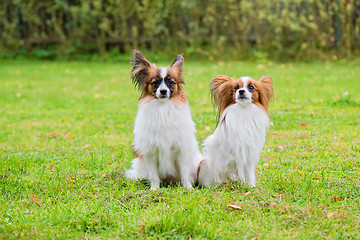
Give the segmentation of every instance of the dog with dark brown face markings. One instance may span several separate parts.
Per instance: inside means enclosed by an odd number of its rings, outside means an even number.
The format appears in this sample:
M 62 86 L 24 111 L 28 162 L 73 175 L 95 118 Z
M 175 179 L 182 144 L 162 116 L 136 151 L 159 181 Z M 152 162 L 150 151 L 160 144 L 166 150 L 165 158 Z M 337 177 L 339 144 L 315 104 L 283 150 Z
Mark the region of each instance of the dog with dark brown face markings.
M 195 125 L 192 119 L 189 105 L 186 94 L 183 89 L 182 66 L 184 62 L 183 56 L 179 55 L 170 67 L 157 67 L 146 59 L 141 52 L 135 50 L 132 65 L 132 80 L 136 87 L 141 88 L 141 94 L 138 104 L 138 111 L 135 122 L 134 133 L 133 151 L 136 158 L 132 160 L 132 165 L 131 169 L 125 172 L 126 176 L 132 179 L 148 179 L 151 183 L 151 190 L 158 189 L 161 181 L 166 182 L 180 182 L 185 187 L 189 189 L 193 188 L 192 184 L 196 181 L 197 167 L 202 157 L 195 136 Z

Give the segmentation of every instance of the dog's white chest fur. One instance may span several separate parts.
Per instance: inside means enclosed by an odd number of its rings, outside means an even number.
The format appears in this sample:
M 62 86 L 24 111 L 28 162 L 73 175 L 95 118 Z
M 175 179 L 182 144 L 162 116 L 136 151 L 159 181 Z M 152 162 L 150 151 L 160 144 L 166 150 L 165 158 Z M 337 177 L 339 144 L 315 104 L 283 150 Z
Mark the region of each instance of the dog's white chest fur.
M 255 175 L 255 166 L 259 159 L 265 140 L 266 133 L 269 126 L 269 118 L 265 111 L 254 104 L 242 105 L 238 104 L 234 104 L 225 109 L 220 119 L 218 127 L 213 134 L 206 139 L 205 146 L 206 160 L 201 169 L 199 177 L 200 184 L 204 186 L 210 186 L 215 182 L 223 183 L 229 179 L 235 180 L 240 179 L 247 182 L 251 185 L 255 185 L 256 180 Z
M 216 135 L 224 141 L 222 145 L 226 145 L 234 151 L 233 154 L 238 155 L 237 151 L 242 151 L 245 146 L 250 149 L 254 150 L 260 154 L 265 141 L 265 137 L 269 124 L 269 119 L 266 113 L 259 107 L 254 104 L 250 104 L 247 106 L 242 106 L 239 104 L 234 104 L 225 109 L 225 110 L 221 117 L 219 126 L 213 135 Z
M 134 133 L 135 136 L 134 143 L 137 148 L 142 149 L 144 155 L 147 151 L 151 152 L 155 149 L 162 149 L 162 150 L 174 148 L 179 149 L 186 143 L 182 141 L 192 136 L 195 132 L 195 125 L 192 120 L 189 106 L 184 104 L 175 104 L 171 101 L 167 100 L 153 100 L 149 102 L 139 106 L 139 108 L 135 122 Z
M 157 187 L 159 180 L 165 180 L 180 181 L 185 187 L 192 188 L 191 183 L 195 181 L 197 165 L 201 159 L 201 156 L 195 136 L 195 125 L 191 117 L 190 109 L 188 104 L 177 104 L 169 100 L 160 100 L 156 99 L 144 104 L 140 104 L 135 122 L 134 133 L 134 148 L 143 155 L 133 160 L 132 167 L 126 174 L 131 178 L 146 178 L 151 180 L 153 189 Z

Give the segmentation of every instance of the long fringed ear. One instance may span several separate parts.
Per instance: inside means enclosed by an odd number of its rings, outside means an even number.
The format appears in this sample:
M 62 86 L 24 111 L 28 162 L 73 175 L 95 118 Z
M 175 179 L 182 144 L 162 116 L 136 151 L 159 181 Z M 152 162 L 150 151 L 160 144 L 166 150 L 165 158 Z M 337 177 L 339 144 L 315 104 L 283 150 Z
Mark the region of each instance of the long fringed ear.
M 182 66 L 184 62 L 184 59 L 182 55 L 178 55 L 178 56 L 174 61 L 170 67 L 175 67 L 180 70 L 182 70 Z
M 222 113 L 228 105 L 229 106 L 233 101 L 233 89 L 235 82 L 235 80 L 228 76 L 224 75 L 219 75 L 211 81 L 210 89 L 212 97 L 214 103 L 218 108 L 218 117 L 219 119 Z
M 184 59 L 182 55 L 178 55 L 178 56 L 174 61 L 170 67 L 171 68 L 175 69 L 178 73 L 180 77 L 181 83 L 184 83 L 182 76 L 183 69 L 182 66 L 184 62 Z
M 259 98 L 260 103 L 266 108 L 268 107 L 270 100 L 274 97 L 274 93 L 272 79 L 268 76 L 262 76 L 258 82 L 260 83 L 259 90 L 260 95 Z
M 131 75 L 132 79 L 133 84 L 134 82 L 135 87 L 139 88 L 142 86 L 146 79 L 147 73 L 148 75 L 148 70 L 151 66 L 151 64 L 144 56 L 141 52 L 135 49 L 133 52 L 132 69 Z

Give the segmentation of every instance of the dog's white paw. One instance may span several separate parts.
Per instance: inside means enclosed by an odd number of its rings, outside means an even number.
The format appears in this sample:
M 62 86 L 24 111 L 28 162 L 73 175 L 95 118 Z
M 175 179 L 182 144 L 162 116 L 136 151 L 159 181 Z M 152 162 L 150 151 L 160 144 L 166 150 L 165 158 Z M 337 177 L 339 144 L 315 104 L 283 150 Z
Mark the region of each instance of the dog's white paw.
M 153 191 L 154 191 L 159 189 L 159 186 L 153 185 L 152 184 L 150 190 Z
M 124 174 L 127 178 L 135 180 L 135 179 L 139 179 L 138 178 L 136 171 L 133 169 L 132 169 L 125 171 Z

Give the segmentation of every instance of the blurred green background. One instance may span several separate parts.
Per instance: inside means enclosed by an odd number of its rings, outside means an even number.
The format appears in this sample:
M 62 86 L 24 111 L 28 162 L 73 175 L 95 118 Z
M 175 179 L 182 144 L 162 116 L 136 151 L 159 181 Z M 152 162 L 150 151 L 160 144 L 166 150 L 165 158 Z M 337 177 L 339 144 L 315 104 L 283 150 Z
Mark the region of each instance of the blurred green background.
M 204 58 L 210 60 L 231 58 L 236 59 L 271 59 L 283 61 L 290 60 L 301 60 L 350 59 L 360 55 L 360 1 L 350 0 L 281 0 L 277 1 L 255 0 L 181 0 L 52 0 L 1 0 L 0 5 L 0 58 L 74 59 L 78 60 L 99 58 L 117 61 L 128 61 L 128 55 L 131 49 L 136 48 L 151 52 L 156 60 L 169 54 L 183 53 L 194 58 Z

